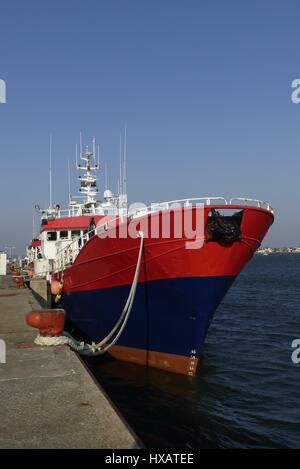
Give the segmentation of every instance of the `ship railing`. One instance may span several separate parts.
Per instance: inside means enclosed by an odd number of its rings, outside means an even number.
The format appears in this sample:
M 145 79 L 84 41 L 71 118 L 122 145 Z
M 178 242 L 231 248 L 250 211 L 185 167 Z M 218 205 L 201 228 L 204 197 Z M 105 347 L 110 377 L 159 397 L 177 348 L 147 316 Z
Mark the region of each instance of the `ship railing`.
M 274 214 L 274 210 L 270 203 L 256 199 L 248 198 L 235 197 L 230 199 L 229 204 L 232 205 L 237 205 L 252 206 L 265 209 L 265 210 L 269 211 L 273 214 Z
M 54 219 L 58 219 L 66 217 L 77 216 L 84 214 L 84 209 L 83 209 L 81 204 L 77 204 L 79 205 L 75 205 L 70 208 L 66 209 L 59 209 L 55 211 L 50 212 L 46 210 L 39 210 L 42 215 L 42 219 L 50 220 Z M 94 214 L 92 211 L 89 213 Z
M 54 271 L 57 272 L 61 271 L 72 264 L 82 248 L 86 243 L 95 233 L 95 229 L 93 229 L 88 232 L 83 235 L 84 236 L 74 238 L 70 243 L 59 249 L 56 252 L 55 266 Z
M 164 202 L 154 203 L 148 206 L 139 207 L 128 213 L 128 218 L 134 218 L 139 217 L 150 213 L 161 212 L 159 211 L 167 210 L 173 208 L 186 207 L 190 207 L 198 204 L 211 205 L 227 205 L 228 203 L 224 197 L 205 197 L 201 198 L 180 199 L 168 201 Z
M 226 206 L 237 205 L 252 206 L 260 208 L 264 208 L 272 213 L 274 213 L 272 206 L 267 202 L 256 199 L 248 198 L 232 198 L 228 201 L 223 197 L 204 197 L 202 198 L 197 198 L 181 199 L 158 203 L 153 203 L 149 206 L 145 207 L 139 207 L 134 210 L 128 214 L 128 218 L 137 218 L 149 214 L 157 212 L 164 210 L 172 209 L 182 207 L 190 207 L 198 204 L 202 204 L 206 206 L 216 205 L 214 206 L 223 205 L 228 205 Z

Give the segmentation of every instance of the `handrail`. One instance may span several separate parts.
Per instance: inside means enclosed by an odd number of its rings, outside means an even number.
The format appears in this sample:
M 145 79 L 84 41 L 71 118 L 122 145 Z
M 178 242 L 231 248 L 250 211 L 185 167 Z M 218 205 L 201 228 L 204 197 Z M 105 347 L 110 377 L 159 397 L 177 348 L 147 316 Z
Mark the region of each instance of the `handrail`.
M 54 260 L 56 267 L 55 271 L 63 270 L 64 267 L 74 261 L 77 256 L 83 247 L 90 238 L 90 236 L 93 232 L 93 234 L 103 226 L 107 225 L 107 219 L 106 222 L 92 229 L 83 235 L 84 236 L 74 238 L 71 242 L 55 252 L 58 258 Z M 74 249 L 70 248 L 76 243 L 77 243 L 78 248 Z M 80 239 L 80 248 L 78 244 Z M 70 259 L 72 255 L 72 260 Z M 66 259 L 66 262 L 63 260 Z M 60 256 L 59 258 L 59 254 L 61 254 Z
M 274 210 L 272 206 L 268 202 L 257 199 L 248 198 L 234 197 L 235 198 L 231 198 L 229 202 L 230 205 L 234 205 L 233 201 L 238 201 L 243 202 L 244 205 L 247 205 L 255 203 L 255 207 L 256 206 L 259 208 L 264 208 L 274 214 Z
M 133 212 L 128 214 L 129 218 L 133 218 L 157 211 L 164 210 L 171 208 L 170 206 L 177 204 L 184 204 L 184 207 L 188 207 L 193 205 L 193 202 L 197 202 L 206 205 L 219 205 L 220 201 L 224 201 L 222 205 L 240 205 L 233 202 L 236 201 L 243 202 L 243 205 L 247 205 L 249 203 L 254 204 L 259 208 L 264 208 L 273 213 L 275 213 L 271 205 L 267 202 L 256 199 L 248 198 L 232 198 L 228 201 L 223 197 L 205 197 L 201 198 L 180 199 L 166 202 L 157 203 L 153 203 L 149 206 L 138 208 Z
M 180 204 L 185 207 L 189 207 L 193 205 L 193 202 L 197 202 L 206 205 L 212 205 L 213 201 L 217 201 L 219 205 L 221 200 L 224 203 L 221 205 L 226 205 L 228 204 L 227 200 L 223 197 L 213 196 L 208 196 L 210 197 L 180 199 L 164 202 L 152 203 L 151 205 L 135 209 L 134 212 L 128 214 L 129 218 L 132 218 L 139 214 L 140 211 L 143 214 L 152 213 L 158 210 L 163 209 L 165 210 L 170 208 L 171 205 Z

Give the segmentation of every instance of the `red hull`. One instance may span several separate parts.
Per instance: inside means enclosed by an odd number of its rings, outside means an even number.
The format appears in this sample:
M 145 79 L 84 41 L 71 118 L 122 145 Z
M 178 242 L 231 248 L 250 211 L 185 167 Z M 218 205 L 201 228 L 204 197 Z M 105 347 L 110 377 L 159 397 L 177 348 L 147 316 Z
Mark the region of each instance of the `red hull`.
M 144 257 L 139 279 L 140 282 L 169 278 L 203 276 L 236 276 L 252 256 L 266 234 L 274 218 L 272 213 L 263 209 L 252 207 L 230 206 L 230 209 L 244 209 L 241 227 L 242 239 L 231 243 L 222 243 L 210 240 L 206 232 L 203 246 L 198 249 L 186 249 L 187 238 L 178 239 L 173 237 L 169 239 L 147 237 L 144 242 Z M 77 257 L 73 265 L 64 271 L 64 291 L 80 291 L 131 284 L 136 264 L 137 254 L 139 247 L 139 239 L 125 238 L 112 238 L 108 237 L 104 239 L 94 236 L 87 243 Z M 211 207 L 205 207 L 205 225 Z M 171 211 L 171 225 L 175 214 Z M 228 208 L 228 206 L 220 206 L 219 208 Z M 161 213 L 154 216 L 162 217 Z M 142 220 L 149 219 L 149 215 Z
M 171 234 L 170 239 L 146 237 L 144 241 L 143 255 L 139 278 L 139 285 L 130 319 L 119 341 L 110 350 L 111 354 L 121 360 L 129 361 L 183 374 L 194 375 L 196 371 L 199 357 L 211 319 L 216 308 L 233 281 L 259 246 L 274 218 L 272 212 L 260 208 L 230 205 L 230 209 L 244 210 L 240 227 L 241 233 L 240 239 L 230 242 L 222 242 L 209 239 L 208 232 L 204 233 L 203 246 L 198 249 L 186 249 L 187 238 L 176 238 Z M 94 235 L 83 247 L 72 266 L 66 269 L 63 274 L 64 291 L 63 305 L 70 320 L 93 340 L 98 341 L 108 333 L 116 322 L 121 311 L 134 275 L 140 243 L 140 238 L 100 238 Z M 136 220 L 142 230 L 150 216 L 148 215 Z M 209 211 L 212 207 L 206 206 L 204 220 L 206 227 Z M 171 227 L 174 226 L 174 212 L 171 212 Z M 215 209 L 228 209 L 228 206 L 214 206 Z M 155 214 L 159 219 L 160 227 L 162 214 Z M 194 216 L 196 207 L 190 209 Z

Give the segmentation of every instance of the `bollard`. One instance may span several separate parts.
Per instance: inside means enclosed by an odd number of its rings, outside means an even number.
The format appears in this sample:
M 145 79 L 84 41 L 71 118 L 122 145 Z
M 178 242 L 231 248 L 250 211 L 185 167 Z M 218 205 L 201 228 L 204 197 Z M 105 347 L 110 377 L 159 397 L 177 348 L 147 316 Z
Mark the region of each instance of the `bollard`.
M 52 337 L 61 335 L 64 329 L 65 319 L 65 310 L 61 309 L 43 309 L 39 310 L 30 311 L 26 316 L 26 323 L 30 326 L 39 329 L 40 334 L 43 336 L 48 336 Z

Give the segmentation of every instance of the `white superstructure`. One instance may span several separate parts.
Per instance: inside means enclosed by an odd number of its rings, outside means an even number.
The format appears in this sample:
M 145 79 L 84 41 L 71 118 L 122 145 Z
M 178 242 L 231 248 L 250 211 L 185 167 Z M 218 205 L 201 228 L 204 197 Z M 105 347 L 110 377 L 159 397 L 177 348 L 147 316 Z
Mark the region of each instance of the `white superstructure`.
M 100 170 L 100 153 L 98 144 L 96 153 L 96 139 L 92 138 L 92 149 L 87 144 L 83 151 L 82 135 L 80 134 L 79 151 L 77 143 L 75 147 L 76 169 L 81 173 L 78 178 L 80 184 L 78 196 L 71 196 L 69 180 L 69 200 L 67 209 L 61 209 L 60 205 L 52 203 L 52 138 L 50 138 L 50 204 L 48 209 L 42 210 L 36 204 L 35 209 L 41 216 L 41 229 L 38 239 L 33 240 L 27 248 L 27 263 L 31 264 L 34 275 L 46 276 L 53 271 L 54 263 L 68 245 L 79 239 L 83 238 L 93 225 L 94 217 L 100 217 L 126 215 L 128 206 L 127 195 L 124 191 L 126 187 L 126 137 L 124 141 L 123 157 L 120 151 L 120 179 L 118 195 L 114 195 L 112 191 L 107 188 L 107 179 L 105 183 L 105 188 L 102 202 L 98 198 L 98 178 L 95 173 Z

